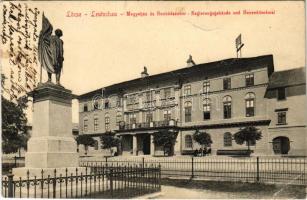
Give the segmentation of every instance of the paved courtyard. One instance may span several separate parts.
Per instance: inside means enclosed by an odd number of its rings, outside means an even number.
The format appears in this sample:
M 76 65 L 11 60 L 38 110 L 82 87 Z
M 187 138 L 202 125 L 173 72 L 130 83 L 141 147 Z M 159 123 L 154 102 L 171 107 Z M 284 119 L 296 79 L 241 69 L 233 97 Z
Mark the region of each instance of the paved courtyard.
M 225 199 L 306 199 L 305 186 L 286 186 L 282 185 L 244 184 L 236 183 L 238 184 L 203 182 L 202 184 L 188 183 L 179 183 L 178 186 L 174 184 L 166 185 L 162 185 L 162 190 L 161 194 L 155 198 L 162 199 Z

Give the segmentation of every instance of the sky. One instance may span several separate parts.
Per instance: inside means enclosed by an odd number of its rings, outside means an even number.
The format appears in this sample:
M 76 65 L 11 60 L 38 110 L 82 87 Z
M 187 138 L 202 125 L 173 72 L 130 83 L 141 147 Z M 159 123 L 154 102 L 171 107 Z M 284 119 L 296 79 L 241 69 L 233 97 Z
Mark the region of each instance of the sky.
M 251 57 L 269 54 L 273 54 L 276 71 L 305 66 L 305 12 L 304 1 L 284 2 L 208 2 L 93 2 L 26 2 L 30 6 L 34 6 L 44 13 L 55 29 L 59 28 L 63 30 L 64 52 L 64 68 L 61 81 L 62 85 L 71 90 L 76 94 L 82 94 L 105 86 L 139 77 L 145 65 L 150 75 L 186 67 L 186 61 L 191 53 L 196 63 L 204 63 L 229 58 L 236 57 L 235 44 L 235 38 L 242 33 L 242 40 L 245 45 L 242 50 L 242 57 Z M 125 16 L 127 11 L 134 12 L 148 12 L 184 11 L 189 14 L 193 11 L 227 11 L 231 12 L 240 11 L 241 15 L 207 16 L 153 16 L 139 17 Z M 274 15 L 243 15 L 243 10 L 255 11 L 260 10 L 276 11 Z M 118 17 L 90 17 L 92 12 L 118 12 Z M 78 104 L 76 99 L 73 103 L 73 122 L 78 122 Z M 82 13 L 82 17 L 67 17 L 67 12 Z M 46 81 L 46 73 L 44 73 L 43 80 Z M 31 122 L 31 112 L 29 118 Z

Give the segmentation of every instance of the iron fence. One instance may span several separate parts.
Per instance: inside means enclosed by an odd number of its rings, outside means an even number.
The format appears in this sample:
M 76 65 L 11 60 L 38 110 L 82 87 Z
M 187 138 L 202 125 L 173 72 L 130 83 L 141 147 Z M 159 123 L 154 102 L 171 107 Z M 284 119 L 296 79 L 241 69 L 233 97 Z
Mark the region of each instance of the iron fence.
M 16 179 L 10 174 L 2 179 L 2 195 L 5 197 L 30 198 L 79 198 L 83 197 L 96 198 L 129 198 L 159 191 L 161 190 L 161 171 L 160 167 L 152 166 L 143 167 L 138 165 L 131 166 L 110 166 L 106 165 L 104 166 L 93 166 L 89 168 L 85 167 L 85 173 L 79 172 L 77 167 L 75 173 L 69 173 L 66 168 L 65 174 L 58 174 L 55 168 L 52 178 L 50 175 L 44 176 L 44 170 L 42 170 L 39 178 L 35 176 L 31 179 L 29 170 L 25 179 L 20 178 Z
M 195 157 L 169 158 L 171 157 L 163 158 L 147 158 L 143 157 L 139 158 L 123 158 L 114 157 L 99 161 L 81 161 L 81 166 L 104 166 L 107 164 L 116 164 L 120 166 L 128 164 L 139 164 L 143 166 L 150 164 L 159 164 L 161 167 L 161 172 L 162 178 L 170 177 L 202 179 L 207 180 L 232 181 L 253 182 L 290 184 L 293 185 L 307 185 L 307 158 L 284 158 L 262 157 L 239 158 L 223 157 Z

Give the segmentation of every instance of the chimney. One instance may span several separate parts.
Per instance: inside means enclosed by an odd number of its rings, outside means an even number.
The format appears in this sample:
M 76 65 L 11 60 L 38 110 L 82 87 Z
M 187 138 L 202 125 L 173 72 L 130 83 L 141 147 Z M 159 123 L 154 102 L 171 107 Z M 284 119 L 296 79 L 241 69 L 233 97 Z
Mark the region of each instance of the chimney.
M 147 68 L 148 67 L 144 66 L 144 70 L 145 71 L 141 72 L 141 77 L 143 78 L 149 76 L 149 74 L 147 72 Z
M 187 67 L 191 67 L 195 65 L 196 65 L 194 61 L 193 60 L 191 55 L 189 55 L 189 57 L 187 61 L 186 60 L 187 64 Z

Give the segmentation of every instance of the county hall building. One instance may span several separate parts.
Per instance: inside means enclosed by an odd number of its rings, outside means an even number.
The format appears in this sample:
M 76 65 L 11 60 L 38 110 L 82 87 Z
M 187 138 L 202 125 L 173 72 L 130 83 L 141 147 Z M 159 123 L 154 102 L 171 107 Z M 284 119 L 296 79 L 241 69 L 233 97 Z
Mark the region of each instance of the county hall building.
M 87 134 L 92 136 L 97 142 L 96 146 L 90 149 L 89 154 L 103 154 L 99 137 L 111 131 L 121 138 L 119 155 L 161 155 L 161 147 L 155 146 L 153 142 L 153 134 L 166 129 L 171 132 L 177 132 L 177 138 L 173 149 L 175 155 L 181 155 L 201 148 L 192 138 L 196 130 L 208 132 L 213 142 L 211 146 L 212 154 L 216 154 L 218 150 L 230 150 L 247 149 L 246 145 L 237 145 L 233 139 L 233 134 L 247 126 L 256 126 L 262 133 L 262 138 L 250 146 L 255 155 L 278 155 L 282 154 L 295 155 L 306 155 L 306 89 L 305 68 L 297 68 L 285 71 L 274 72 L 274 64 L 272 54 L 248 58 L 232 58 L 209 63 L 195 64 L 191 56 L 187 62 L 187 66 L 177 70 L 149 76 L 146 69 L 141 73 L 141 77 L 105 87 L 78 96 L 79 104 L 79 122 L 80 134 Z

